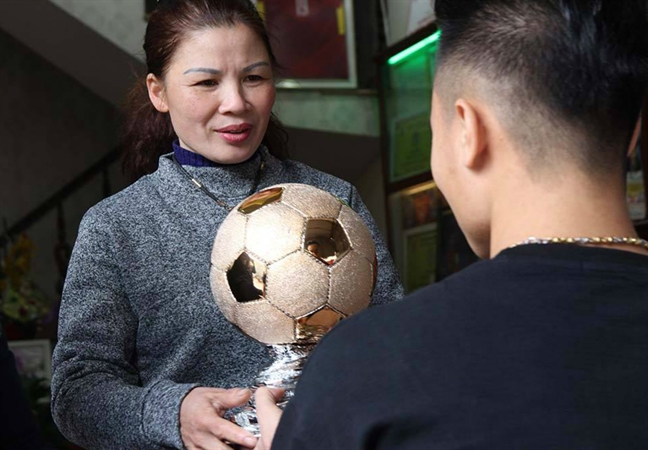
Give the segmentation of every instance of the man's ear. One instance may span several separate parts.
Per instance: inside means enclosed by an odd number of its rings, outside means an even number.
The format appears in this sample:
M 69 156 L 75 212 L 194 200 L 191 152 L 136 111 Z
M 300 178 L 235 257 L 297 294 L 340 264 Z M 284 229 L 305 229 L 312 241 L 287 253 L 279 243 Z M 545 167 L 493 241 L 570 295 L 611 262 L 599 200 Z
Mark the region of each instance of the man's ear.
M 166 100 L 165 91 L 163 82 L 159 79 L 153 74 L 149 73 L 146 78 L 146 83 L 149 97 L 153 105 L 158 111 L 166 114 L 169 110 Z
M 466 167 L 472 169 L 477 169 L 483 164 L 485 156 L 486 144 L 486 132 L 483 119 L 473 104 L 469 101 L 463 98 L 459 98 L 455 103 L 455 108 L 461 129 L 460 143 L 461 155 L 461 163 Z
M 632 156 L 636 148 L 641 129 L 642 121 L 642 116 L 640 115 L 635 127 L 635 129 L 628 150 L 627 155 L 628 157 Z

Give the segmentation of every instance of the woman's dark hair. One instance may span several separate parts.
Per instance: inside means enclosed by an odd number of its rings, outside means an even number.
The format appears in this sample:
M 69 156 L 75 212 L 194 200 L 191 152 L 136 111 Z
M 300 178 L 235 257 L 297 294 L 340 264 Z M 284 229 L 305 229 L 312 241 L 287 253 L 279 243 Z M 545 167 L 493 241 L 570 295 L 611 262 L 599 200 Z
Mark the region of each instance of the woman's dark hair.
M 261 39 L 267 50 L 273 70 L 278 69 L 278 63 L 271 47 L 269 36 L 262 19 L 255 7 L 249 0 L 168 0 L 160 2 L 157 8 L 150 16 L 143 46 L 146 57 L 147 73 L 151 73 L 162 80 L 178 46 L 189 33 L 216 27 L 233 26 L 240 24 L 247 26 Z M 121 142 L 124 171 L 133 181 L 156 170 L 160 155 L 170 152 L 172 143 L 177 138 L 173 129 L 169 115 L 156 110 L 149 99 L 145 74 L 132 88 L 126 100 L 126 115 Z M 272 155 L 280 159 L 287 158 L 287 133 L 277 118 L 272 113 L 263 141 Z

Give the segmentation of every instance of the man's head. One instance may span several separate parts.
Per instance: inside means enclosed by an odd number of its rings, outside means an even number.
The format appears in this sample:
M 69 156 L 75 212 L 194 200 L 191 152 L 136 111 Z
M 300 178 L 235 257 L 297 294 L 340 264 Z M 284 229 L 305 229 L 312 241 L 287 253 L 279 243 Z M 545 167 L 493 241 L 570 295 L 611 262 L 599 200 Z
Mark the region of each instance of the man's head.
M 624 157 L 633 134 L 648 81 L 648 19 L 645 0 L 436 0 L 437 22 L 442 31 L 433 99 L 432 125 L 434 137 L 432 163 L 435 179 L 448 199 L 473 247 L 486 240 L 490 231 L 488 212 L 492 184 L 481 184 L 480 174 L 485 170 L 506 177 L 506 170 L 523 167 L 530 182 L 548 182 L 571 171 L 602 182 L 622 183 Z M 500 145 L 516 150 L 505 158 L 502 152 L 496 153 Z

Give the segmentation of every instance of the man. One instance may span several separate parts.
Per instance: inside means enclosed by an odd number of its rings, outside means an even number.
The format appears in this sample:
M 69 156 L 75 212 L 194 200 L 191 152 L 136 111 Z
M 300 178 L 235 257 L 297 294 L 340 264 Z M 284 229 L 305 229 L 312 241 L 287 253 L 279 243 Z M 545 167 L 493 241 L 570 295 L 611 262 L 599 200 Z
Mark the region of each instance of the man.
M 432 163 L 434 178 L 450 204 L 473 249 L 484 261 L 391 305 L 371 310 L 344 321 L 325 338 L 309 360 L 296 393 L 282 416 L 271 447 L 276 450 L 433 449 L 648 449 L 648 242 L 638 241 L 625 204 L 624 155 L 637 135 L 637 121 L 648 78 L 648 26 L 645 0 L 436 0 L 437 17 L 442 34 L 432 105 L 433 150 Z M 280 414 L 271 392 L 262 388 L 257 395 L 264 444 L 267 448 Z

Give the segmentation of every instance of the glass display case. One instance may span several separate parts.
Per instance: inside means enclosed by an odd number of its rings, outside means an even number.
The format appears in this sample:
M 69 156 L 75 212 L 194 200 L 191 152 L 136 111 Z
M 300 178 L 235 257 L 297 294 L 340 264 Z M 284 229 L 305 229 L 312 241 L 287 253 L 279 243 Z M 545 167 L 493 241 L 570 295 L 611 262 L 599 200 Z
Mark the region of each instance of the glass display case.
M 383 164 L 387 205 L 390 249 L 401 275 L 406 292 L 410 292 L 448 276 L 478 259 L 470 249 L 447 204 L 432 178 L 430 166 L 432 136 L 430 126 L 431 98 L 437 51 L 440 34 L 435 25 L 431 24 L 391 47 L 379 59 Z

